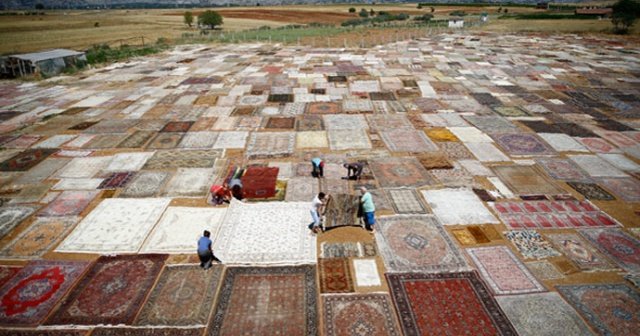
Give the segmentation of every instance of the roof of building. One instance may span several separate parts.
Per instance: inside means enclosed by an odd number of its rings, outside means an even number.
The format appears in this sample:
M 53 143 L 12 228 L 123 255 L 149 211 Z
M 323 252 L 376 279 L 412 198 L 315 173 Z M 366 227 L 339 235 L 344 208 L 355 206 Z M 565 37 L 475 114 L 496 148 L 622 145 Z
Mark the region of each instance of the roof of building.
M 611 14 L 612 12 L 612 8 L 590 8 L 588 9 L 576 9 L 575 13 L 578 14 L 585 14 L 600 15 Z
M 41 61 L 50 59 L 54 59 L 72 56 L 77 56 L 84 55 L 84 52 L 80 52 L 72 50 L 66 49 L 54 49 L 51 50 L 34 53 L 21 54 L 11 55 L 8 57 L 17 58 L 23 60 L 30 61 L 34 63 Z

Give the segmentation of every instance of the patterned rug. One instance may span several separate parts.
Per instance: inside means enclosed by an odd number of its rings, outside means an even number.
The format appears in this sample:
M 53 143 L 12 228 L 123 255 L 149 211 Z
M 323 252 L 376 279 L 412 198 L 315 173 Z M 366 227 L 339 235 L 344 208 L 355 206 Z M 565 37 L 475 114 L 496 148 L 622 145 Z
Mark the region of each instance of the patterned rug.
M 357 242 L 322 242 L 321 247 L 320 258 L 336 258 L 359 257 L 363 257 L 363 251 L 361 243 Z
M 296 117 L 296 131 L 319 131 L 324 130 L 324 119 L 319 115 L 305 115 Z
M 534 194 L 544 194 L 548 195 L 561 194 L 565 194 L 564 190 L 556 186 L 555 182 L 533 167 L 529 166 L 514 165 L 512 166 L 495 166 L 492 168 L 496 174 L 511 190 L 517 194 L 527 195 Z
M 640 295 L 631 288 L 623 284 L 598 284 L 594 285 L 556 286 L 559 293 L 574 307 L 575 307 L 585 320 L 601 335 L 627 335 L 631 331 L 636 330 L 640 330 L 640 319 L 637 314 L 640 309 Z
M 114 172 L 120 172 L 137 171 L 141 169 L 149 158 L 155 154 L 152 152 L 134 152 L 130 153 L 122 153 L 114 155 L 114 156 L 110 163 L 105 169 L 105 171 Z
M 357 216 L 360 204 L 359 201 L 359 197 L 346 194 L 341 194 L 329 193 L 331 197 L 326 207 L 325 218 L 323 225 L 325 229 L 328 229 L 343 226 L 348 226 L 361 225 Z
M 381 131 L 379 133 L 382 139 L 390 150 L 396 152 L 433 152 L 438 150 L 438 147 L 426 136 L 424 132 L 416 130 L 394 129 L 395 130 Z
M 295 139 L 296 137 L 295 132 L 267 132 L 259 133 L 255 132 L 252 133 L 247 146 L 247 151 L 246 153 L 249 158 L 255 158 L 260 157 L 273 158 L 277 157 L 288 156 L 293 153 L 295 146 Z
M 422 214 L 427 212 L 425 207 L 419 199 L 420 197 L 415 190 L 409 189 L 387 189 L 386 192 L 392 202 L 393 207 L 396 213 L 401 214 Z
M 539 158 L 535 160 L 552 178 L 560 180 L 569 181 L 589 181 L 590 179 L 589 175 L 581 169 L 575 165 L 572 161 L 566 159 L 546 158 Z
M 66 236 L 73 226 L 79 221 L 79 217 L 40 217 L 26 229 L 0 250 L 0 257 L 8 259 L 34 259 L 39 257 L 46 253 Z
M 471 142 L 469 143 L 465 143 L 464 145 L 479 161 L 484 162 L 506 162 L 511 161 L 509 157 L 496 147 L 493 143 L 487 142 Z
M 166 327 L 162 328 L 137 328 L 115 327 L 96 327 L 91 333 L 92 336 L 201 336 L 204 332 L 205 328 L 195 327 L 197 328 L 170 328 Z M 68 336 L 74 336 L 73 334 Z
M 424 153 L 417 157 L 418 159 L 425 169 L 431 170 L 436 169 L 453 169 L 454 167 L 452 163 L 446 154 L 439 152 L 434 152 L 430 153 Z
M 218 133 L 214 132 L 190 132 L 185 134 L 178 146 L 180 148 L 203 149 L 212 148 L 217 140 Z
M 276 185 L 279 169 L 278 167 L 267 167 L 251 166 L 246 168 L 244 174 L 241 178 L 244 193 L 246 198 L 253 199 L 262 199 L 274 197 L 276 193 Z
M 207 193 L 211 185 L 215 178 L 215 170 L 208 168 L 178 168 L 176 172 L 164 188 L 164 190 L 161 194 L 162 196 L 181 197 L 179 196 L 194 197 L 204 197 Z
M 640 241 L 619 229 L 594 229 L 592 230 L 583 230 L 579 232 L 603 253 L 624 269 L 636 273 L 640 273 Z
M 318 114 L 338 114 L 342 112 L 342 108 L 341 104 L 337 103 L 323 102 L 318 102 L 312 103 L 307 104 L 306 113 L 311 115 Z
M 601 200 L 606 201 L 615 200 L 615 197 L 608 192 L 602 188 L 597 184 L 593 183 L 571 182 L 566 183 L 585 197 L 585 198 L 593 200 Z
M 243 131 L 231 131 L 227 132 L 220 132 L 213 147 L 217 149 L 229 148 L 238 149 L 244 149 L 246 144 L 247 139 L 249 135 L 249 132 Z
M 433 184 L 435 181 L 417 159 L 413 158 L 394 158 L 392 159 L 382 159 L 368 162 L 372 171 L 376 179 L 382 187 L 415 187 Z
M 369 124 L 372 130 L 381 131 L 398 129 L 413 130 L 414 128 L 410 121 L 403 115 L 399 114 L 376 114 L 372 115 L 367 115 L 366 117 Z
M 64 167 L 56 173 L 55 177 L 70 178 L 92 178 L 108 166 L 112 158 L 111 156 L 104 156 L 102 157 L 83 157 L 75 158 Z
M 190 129 L 193 124 L 193 122 L 189 121 L 171 121 L 166 124 L 160 131 L 161 132 L 186 132 Z
M 205 272 L 197 265 L 178 265 L 165 267 L 158 281 L 137 318 L 135 324 L 140 325 L 184 326 L 195 325 L 203 325 L 207 324 L 215 298 L 215 294 L 222 279 L 223 269 L 222 265 L 215 265 Z
M 471 152 L 467 148 L 464 144 L 457 142 L 438 142 L 437 145 L 441 150 L 445 152 L 450 159 L 455 160 L 471 160 L 475 158 Z
M 285 200 L 289 202 L 300 202 L 298 201 L 310 202 L 319 192 L 319 184 L 317 179 L 309 177 L 293 177 L 288 181 L 286 193 Z
M 166 172 L 152 172 L 144 171 L 138 173 L 135 177 L 119 195 L 119 197 L 151 197 L 157 194 L 166 182 L 168 179 L 170 174 Z
M 444 225 L 485 224 L 498 224 L 499 222 L 485 206 L 472 190 L 461 188 L 449 188 L 445 189 L 423 190 L 421 192 L 434 213 Z
M 21 205 L 15 206 L 6 206 L 0 207 L 0 239 L 6 235 L 10 232 L 24 220 L 32 214 L 38 209 L 38 206 L 30 205 Z
M 133 253 L 137 252 L 148 234 L 171 201 L 167 198 L 154 198 L 137 199 L 109 198 L 103 200 L 96 208 L 83 219 L 57 248 L 57 252 L 101 253 Z
M 601 180 L 603 186 L 610 190 L 621 199 L 622 199 L 628 202 L 640 202 L 640 183 L 637 179 L 631 178 L 605 178 Z
M 337 129 L 328 131 L 329 147 L 333 150 L 363 149 L 371 149 L 372 147 L 367 131 L 363 129 L 356 129 L 350 130 Z
M 22 269 L 22 267 L 16 267 L 0 265 L 0 288 Z
M 103 182 L 98 186 L 98 189 L 113 189 L 125 187 L 131 180 L 135 176 L 136 172 L 116 172 L 118 173 L 113 173 L 107 176 Z
M 399 215 L 387 217 L 379 217 L 375 234 L 377 243 L 387 269 L 393 272 L 419 271 L 424 272 L 460 271 L 468 268 L 464 258 L 444 229 L 437 221 L 434 216 L 422 215 Z
M 568 258 L 572 260 L 578 267 L 584 271 L 602 271 L 615 269 L 615 266 L 604 256 L 600 253 L 592 246 L 578 235 L 571 233 L 562 233 L 560 234 L 546 234 L 547 238 Z
M 187 150 L 181 149 L 179 150 L 173 150 L 157 151 L 146 163 L 143 169 L 148 170 L 168 169 L 179 168 L 212 168 L 217 158 L 222 156 L 222 150 Z
M 544 287 L 540 284 L 528 270 L 506 246 L 492 246 L 490 247 L 470 248 L 465 250 L 476 265 L 481 275 L 492 290 L 494 294 L 498 295 L 505 294 L 519 294 L 546 291 Z
M 556 153 L 541 140 L 539 140 L 534 134 L 520 133 L 508 133 L 504 134 L 492 134 L 493 137 L 498 145 L 502 148 L 510 155 L 515 155 L 517 156 L 522 155 L 526 156 L 531 155 L 553 155 Z
M 505 237 L 512 243 L 513 243 L 521 254 L 528 259 L 540 259 L 558 256 L 562 255 L 556 250 L 555 250 L 549 242 L 543 239 L 541 235 L 535 231 L 529 231 L 524 230 L 520 231 L 512 231 L 504 232 Z
M 591 335 L 593 334 L 589 328 L 574 309 L 555 292 L 526 295 L 498 296 L 496 299 L 503 310 L 517 331 L 519 335 L 524 336 L 547 335 Z
M 235 267 L 227 268 L 225 276 L 213 317 L 209 324 L 210 328 L 209 335 L 239 335 L 243 334 L 264 335 L 266 330 L 271 335 L 303 335 L 314 336 L 318 334 L 317 326 L 318 322 L 315 267 L 310 265 L 298 266 L 272 267 L 267 268 L 249 267 Z
M 537 261 L 527 262 L 526 266 L 537 279 L 544 280 L 548 280 L 559 279 L 564 278 L 564 275 L 551 263 L 542 259 L 541 261 Z
M 616 227 L 621 225 L 617 221 L 599 209 L 589 201 L 531 201 L 515 202 L 510 201 L 502 202 L 490 203 L 504 224 L 511 229 L 532 229 L 536 228 L 547 229 L 580 228 L 609 227 Z
M 296 146 L 298 149 L 303 148 L 325 148 L 329 146 L 327 135 L 326 131 L 306 131 L 302 132 L 296 132 Z
M 400 328 L 397 321 L 391 301 L 387 294 L 358 294 L 354 295 L 328 295 L 322 297 L 322 302 L 324 322 L 324 336 L 351 335 L 379 335 L 398 336 L 402 335 Z
M 517 335 L 515 330 L 486 287 L 475 272 L 462 272 L 460 273 L 423 274 L 410 273 L 400 274 L 387 273 L 386 276 L 404 334 L 408 336 L 427 335 Z
M 120 148 L 139 148 L 143 147 L 148 141 L 156 135 L 156 132 L 152 131 L 137 131 L 132 134 L 119 143 L 117 147 Z
M 135 316 L 156 279 L 166 259 L 166 255 L 122 255 L 113 257 L 107 256 L 100 257 L 78 285 L 73 290 L 53 315 L 47 320 L 46 324 L 72 324 L 83 325 L 132 323 Z
M 148 149 L 171 149 L 176 148 L 182 139 L 185 133 L 158 133 L 156 136 L 147 146 Z
M 318 260 L 318 268 L 320 284 L 320 289 L 321 293 L 347 293 L 354 292 L 353 278 L 351 274 L 349 263 L 349 259 L 345 258 L 324 258 Z
M 0 164 L 0 171 L 26 171 L 30 169 L 47 158 L 49 156 L 57 151 L 56 149 L 28 149 L 6 160 Z
M 89 264 L 85 262 L 59 261 L 33 261 L 23 268 L 0 289 L 0 323 L 14 326 L 19 325 L 38 325 L 48 315 L 50 311 L 84 272 Z
M 367 129 L 368 125 L 364 116 L 365 115 L 352 115 L 340 114 L 338 115 L 325 115 L 324 118 L 325 125 L 328 130 L 350 130 Z

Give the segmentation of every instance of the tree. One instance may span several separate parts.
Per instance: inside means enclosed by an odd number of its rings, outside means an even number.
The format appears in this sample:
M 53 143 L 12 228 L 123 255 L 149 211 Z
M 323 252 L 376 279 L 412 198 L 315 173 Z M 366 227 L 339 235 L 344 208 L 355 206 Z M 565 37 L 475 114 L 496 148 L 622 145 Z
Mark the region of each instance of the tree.
M 417 9 L 422 9 L 423 8 L 422 4 L 418 4 L 417 7 Z
M 374 16 L 375 14 L 375 12 L 372 8 L 369 13 L 371 15 L 369 16 Z
M 43 10 L 45 8 L 43 4 L 39 3 L 35 4 L 35 9 L 38 10 Z
M 353 7 L 349 8 L 348 12 L 351 13 L 355 13 L 356 11 L 357 10 Z
M 614 32 L 620 34 L 625 34 L 629 32 L 629 28 L 633 25 L 640 14 L 640 3 L 636 0 L 620 0 L 612 6 L 612 14 L 611 19 L 614 26 Z
M 215 29 L 215 26 L 221 25 L 223 23 L 223 19 L 221 15 L 214 11 L 208 10 L 198 16 L 198 24 L 202 26 L 207 26 L 211 29 Z
M 363 18 L 367 18 L 369 16 L 369 12 L 365 9 L 364 8 L 359 12 L 359 16 Z
M 185 24 L 186 24 L 191 28 L 193 21 L 193 13 L 189 11 L 186 11 L 184 14 L 184 20 Z
M 430 12 L 433 13 L 435 12 L 435 8 L 434 7 L 430 7 Z

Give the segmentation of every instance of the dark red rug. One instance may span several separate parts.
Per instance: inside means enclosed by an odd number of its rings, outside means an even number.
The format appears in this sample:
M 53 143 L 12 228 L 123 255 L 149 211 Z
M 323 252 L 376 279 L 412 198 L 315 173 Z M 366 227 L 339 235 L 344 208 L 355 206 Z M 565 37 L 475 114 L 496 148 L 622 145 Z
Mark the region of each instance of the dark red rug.
M 187 132 L 194 122 L 190 121 L 174 121 L 167 123 L 160 132 Z
M 39 163 L 44 160 L 49 156 L 57 151 L 56 149 L 28 149 L 8 159 L 0 164 L 0 171 L 26 171 L 30 169 Z
M 424 335 L 517 335 L 515 330 L 484 284 L 479 278 L 476 272 L 462 272 L 458 273 L 426 274 L 411 273 L 386 274 L 390 289 L 405 336 Z
M 274 167 L 251 166 L 246 168 L 244 175 L 241 178 L 245 195 L 246 198 L 253 199 L 270 198 L 276 196 L 276 185 L 279 167 Z
M 167 257 L 166 255 L 124 255 L 115 257 L 101 256 L 87 274 L 63 302 L 56 312 L 48 319 L 46 324 L 68 324 L 85 325 L 108 324 L 131 324 L 135 316 L 156 279 Z

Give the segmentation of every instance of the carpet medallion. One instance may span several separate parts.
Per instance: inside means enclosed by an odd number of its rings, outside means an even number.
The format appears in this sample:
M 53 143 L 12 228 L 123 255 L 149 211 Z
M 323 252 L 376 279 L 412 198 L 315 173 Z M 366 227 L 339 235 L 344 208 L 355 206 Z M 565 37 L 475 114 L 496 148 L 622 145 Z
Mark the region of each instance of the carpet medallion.
M 172 149 L 177 147 L 185 133 L 175 133 L 169 132 L 167 133 L 158 133 L 156 136 L 147 146 L 148 149 Z
M 35 325 L 40 323 L 47 315 L 61 297 L 67 292 L 89 265 L 85 262 L 59 261 L 33 261 L 23 268 L 0 289 L 0 324 L 11 325 Z
M 210 325 L 209 335 L 303 335 L 314 336 L 318 334 L 317 327 L 318 323 L 315 267 L 310 265 L 292 266 L 262 268 L 254 267 L 230 267 L 226 271 L 223 283 Z
M 337 103 L 323 102 L 317 102 L 315 103 L 311 103 L 307 104 L 306 113 L 311 115 L 324 114 L 338 114 L 342 112 L 341 104 Z
M 32 214 L 38 209 L 38 206 L 30 205 L 21 205 L 17 206 L 6 206 L 0 207 L 0 239 L 6 235 L 10 232 L 24 220 Z
M 579 268 L 585 271 L 601 271 L 615 269 L 615 266 L 604 256 L 577 234 L 569 233 L 564 233 L 560 234 L 547 234 L 547 236 L 552 243 L 567 257 L 573 261 Z
M 387 273 L 386 275 L 390 290 L 400 321 L 405 336 L 430 335 L 517 335 L 515 330 L 486 287 L 475 272 L 463 272 L 459 273 L 425 274 L 411 273 L 399 274 Z
M 631 288 L 623 284 L 598 284 L 595 285 L 556 286 L 559 292 L 569 303 L 573 305 L 582 316 L 596 331 L 602 335 L 627 335 L 631 332 L 640 330 L 640 316 L 637 315 L 640 310 L 640 295 Z
M 409 189 L 389 189 L 385 191 L 389 197 L 392 201 L 393 207 L 396 213 L 401 214 L 421 214 L 427 212 L 424 206 L 419 199 L 419 196 L 415 190 Z
M 154 172 L 145 171 L 137 173 L 135 177 L 119 195 L 121 197 L 153 197 L 161 189 L 169 177 L 169 173 L 165 172 Z
M 246 155 L 250 158 L 264 157 L 269 158 L 288 156 L 293 153 L 295 146 L 295 139 L 296 137 L 295 132 L 265 132 L 261 133 L 255 132 L 251 134 L 247 147 Z
M 0 257 L 8 259 L 34 259 L 41 256 L 50 250 L 51 248 L 65 237 L 75 223 L 79 221 L 79 217 L 39 217 L 36 221 L 23 231 L 14 239 L 0 250 Z
M 217 158 L 222 157 L 222 150 L 182 150 L 171 150 L 157 151 L 145 164 L 143 168 L 147 170 L 180 168 L 212 168 Z
M 166 259 L 166 255 L 123 255 L 114 257 L 106 256 L 100 257 L 90 270 L 64 301 L 54 314 L 47 320 L 47 324 L 72 324 L 83 325 L 132 323 L 135 316 L 156 279 Z
M 296 117 L 296 131 L 320 131 L 324 130 L 324 121 L 321 115 L 305 115 Z
M 399 215 L 387 217 L 379 217 L 375 234 L 377 243 L 381 254 L 388 270 L 398 272 L 415 271 L 430 272 L 455 271 L 466 270 L 468 267 L 463 256 L 441 225 L 437 221 L 434 216 L 424 215 Z
M 353 277 L 352 277 L 349 265 L 349 259 L 345 258 L 323 258 L 318 260 L 318 268 L 320 283 L 320 289 L 321 293 L 345 293 L 354 292 Z
M 6 160 L 0 164 L 0 171 L 26 171 L 30 169 L 47 158 L 47 157 L 56 152 L 56 149 L 28 149 Z
M 512 166 L 495 166 L 493 169 L 497 176 L 513 191 L 518 194 L 526 195 L 535 194 L 545 194 L 549 195 L 560 194 L 566 193 L 559 187 L 549 178 L 541 172 L 531 166 L 514 165 Z
M 597 184 L 593 183 L 573 182 L 568 182 L 566 183 L 585 197 L 585 198 L 595 200 L 599 200 L 608 201 L 615 200 L 615 197 L 601 187 Z
M 370 161 L 369 165 L 376 179 L 380 183 L 382 187 L 415 187 L 434 184 L 434 180 L 418 160 L 414 158 L 396 158 L 392 159 L 385 159 Z
M 223 269 L 222 265 L 215 265 L 205 273 L 198 265 L 178 265 L 165 267 L 147 301 L 136 319 L 135 325 L 187 326 L 192 325 L 205 325 L 208 321 L 218 286 L 222 279 Z
M 594 229 L 592 230 L 583 230 L 579 232 L 603 253 L 623 268 L 631 272 L 640 273 L 640 241 L 619 229 Z
M 514 244 L 520 253 L 526 258 L 541 259 L 551 257 L 560 256 L 561 254 L 556 250 L 552 246 L 548 241 L 544 240 L 540 234 L 535 231 L 530 231 L 523 230 L 519 231 L 512 231 L 504 232 L 505 237 Z
M 356 335 L 379 336 L 398 336 L 402 335 L 390 298 L 387 294 L 357 294 L 353 295 L 331 295 L 322 297 L 322 302 L 324 321 L 324 335 L 329 336 L 349 336 Z
M 505 134 L 493 134 L 492 136 L 496 141 L 496 143 L 506 151 L 510 155 L 514 155 L 518 156 L 523 155 L 552 155 L 556 153 L 534 135 L 525 133 L 507 133 Z
M 135 132 L 126 138 L 118 144 L 117 148 L 140 148 L 144 146 L 151 138 L 155 136 L 156 132 L 152 131 L 144 131 L 140 130 Z
M 337 194 L 329 192 L 331 198 L 326 207 L 325 216 L 325 220 L 323 224 L 324 228 L 328 229 L 341 226 L 347 226 L 360 225 L 357 215 L 359 207 L 359 197 L 346 194 Z
M 396 152 L 433 152 L 438 150 L 438 147 L 426 136 L 424 132 L 416 130 L 398 129 L 392 129 L 394 130 L 380 131 L 380 136 L 390 150 Z
M 299 201 L 308 202 L 314 198 L 318 194 L 319 190 L 319 185 L 317 179 L 310 177 L 293 177 L 288 181 L 286 195 L 285 200 L 289 202 L 295 201 L 293 202 Z

